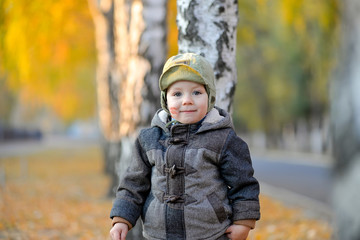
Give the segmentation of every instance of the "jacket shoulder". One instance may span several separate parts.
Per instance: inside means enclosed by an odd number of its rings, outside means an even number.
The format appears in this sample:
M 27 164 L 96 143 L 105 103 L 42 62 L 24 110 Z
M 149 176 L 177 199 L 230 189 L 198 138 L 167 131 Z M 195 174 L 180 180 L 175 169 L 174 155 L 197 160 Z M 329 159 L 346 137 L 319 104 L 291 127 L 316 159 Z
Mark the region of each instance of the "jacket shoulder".
M 154 126 L 153 127 L 142 129 L 139 134 L 138 139 L 141 145 L 144 149 L 158 148 L 158 145 L 160 141 L 166 138 L 166 134 L 164 132 L 160 127 Z

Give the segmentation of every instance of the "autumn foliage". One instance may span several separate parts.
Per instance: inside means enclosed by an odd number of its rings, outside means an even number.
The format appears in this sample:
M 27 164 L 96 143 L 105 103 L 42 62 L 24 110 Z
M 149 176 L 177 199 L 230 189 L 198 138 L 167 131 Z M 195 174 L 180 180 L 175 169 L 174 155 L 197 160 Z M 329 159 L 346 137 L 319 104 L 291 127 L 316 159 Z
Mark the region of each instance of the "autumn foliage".
M 6 178 L 1 180 L 0 191 L 0 239 L 18 239 L 22 240 L 33 239 L 59 239 L 63 240 L 74 239 L 86 240 L 93 239 L 109 239 L 110 222 L 109 213 L 113 199 L 105 198 L 109 183 L 108 179 L 103 173 L 103 163 L 100 148 L 96 146 L 83 148 L 70 148 L 45 151 L 31 156 L 0 158 L 0 168 L 5 174 Z M 248 239 L 253 240 L 305 240 L 309 239 L 320 240 L 330 239 L 332 231 L 330 224 L 326 222 L 306 217 L 301 209 L 286 207 L 282 203 L 267 196 L 261 196 L 261 210 L 262 218 L 257 224 L 256 229 L 252 231 Z
M 93 116 L 95 109 L 95 74 L 96 62 L 94 32 L 93 22 L 88 7 L 87 0 L 74 1 L 68 0 L 54 1 L 0 0 L 0 83 L 4 81 L 3 87 L 7 88 L 9 92 L 17 98 L 18 103 L 24 106 L 28 113 L 34 112 L 38 113 L 45 109 L 51 109 L 58 117 L 66 122 L 77 118 Z M 0 100 L 6 101 L 8 109 L 13 107 L 9 99 L 0 95 Z
M 77 150 L 73 149 L 47 151 L 37 155 L 14 158 L 1 159 L 1 166 L 5 168 L 6 182 L 1 190 L 0 205 L 0 239 L 102 239 L 107 239 L 110 223 L 108 215 L 111 207 L 111 200 L 104 197 L 107 191 L 108 181 L 107 177 L 102 174 L 102 158 L 98 148 Z

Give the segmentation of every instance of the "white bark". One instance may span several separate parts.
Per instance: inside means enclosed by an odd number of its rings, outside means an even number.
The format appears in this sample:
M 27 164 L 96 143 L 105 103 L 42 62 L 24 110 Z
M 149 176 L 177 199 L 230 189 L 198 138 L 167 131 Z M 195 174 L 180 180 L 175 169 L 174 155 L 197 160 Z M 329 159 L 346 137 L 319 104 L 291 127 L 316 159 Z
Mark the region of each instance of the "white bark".
M 119 137 L 127 137 L 135 134 L 135 131 L 141 120 L 140 113 L 140 108 L 142 100 L 141 90 L 143 88 L 145 76 L 150 69 L 150 64 L 144 57 L 139 54 L 139 48 L 142 34 L 145 28 L 145 22 L 142 15 L 143 9 L 142 1 L 138 0 L 134 0 L 131 4 L 124 0 L 115 0 L 115 12 L 114 16 L 115 28 L 115 49 L 117 70 L 118 70 L 120 77 L 120 87 L 118 93 L 120 117 L 119 118 Z
M 100 125 L 105 138 L 109 141 L 117 141 L 124 137 L 129 137 L 134 135 L 138 126 L 148 125 L 152 116 L 160 106 L 159 101 L 158 79 L 162 66 L 166 59 L 167 52 L 166 41 L 166 0 L 136 0 L 132 1 L 118 0 L 104 0 L 97 2 L 89 0 L 89 5 L 93 15 L 96 32 L 96 40 L 98 52 L 97 84 L 98 102 Z
M 166 41 L 167 39 L 166 19 L 167 13 L 167 0 L 143 0 L 144 7 L 143 16 L 146 26 L 142 36 L 139 49 L 142 55 L 150 62 L 151 66 L 150 71 L 148 71 L 145 77 L 144 86 L 141 93 L 143 97 L 143 100 L 140 109 L 141 122 L 139 126 L 148 126 L 156 110 L 160 108 L 160 92 L 158 84 L 158 79 L 161 74 L 163 65 L 166 61 L 168 49 Z
M 360 70 L 358 66 L 360 62 L 360 16 L 357 11 L 360 7 L 360 2 L 356 0 L 345 0 L 342 7 L 343 26 L 341 55 L 339 63 L 339 68 L 331 87 L 331 117 L 332 125 L 333 145 L 335 161 L 335 185 L 333 201 L 336 215 L 335 217 L 337 225 L 338 235 L 338 239 L 348 240 L 353 239 L 360 239 L 360 215 L 358 214 L 360 210 L 360 193 L 358 189 L 360 185 L 360 96 Z
M 97 97 L 100 127 L 105 138 L 109 140 L 114 140 L 118 138 L 117 136 L 118 128 L 116 122 L 118 122 L 118 116 L 117 111 L 114 111 L 117 107 L 116 99 L 112 99 L 113 94 L 111 94 L 113 86 L 111 87 L 112 83 L 117 83 L 119 82 L 114 75 L 115 69 L 114 71 L 115 64 L 113 44 L 113 0 L 105 0 L 101 1 L 89 0 L 89 7 L 93 17 L 95 28 L 95 34 L 98 62 L 96 74 L 97 92 Z
M 116 165 L 118 178 L 120 179 L 131 161 L 131 151 L 123 151 L 126 149 L 131 149 L 140 128 L 150 125 L 150 122 L 155 112 L 160 107 L 159 94 L 158 79 L 161 73 L 161 65 L 165 62 L 167 50 L 166 45 L 166 0 L 158 1 L 151 0 L 141 1 L 132 1 L 132 5 L 126 5 L 124 0 L 115 0 L 115 12 L 120 14 L 115 14 L 115 25 L 116 32 L 115 36 L 117 64 L 121 78 L 119 97 L 119 107 L 120 111 L 119 124 L 119 136 L 121 137 L 122 149 L 120 159 Z
M 119 180 L 126 170 L 131 160 L 131 150 L 139 128 L 149 125 L 153 115 L 160 106 L 158 79 L 161 73 L 163 63 L 165 62 L 167 53 L 166 42 L 166 0 L 135 0 L 131 1 L 125 0 L 89 0 L 89 5 L 93 15 L 96 31 L 96 40 L 98 52 L 97 87 L 100 125 L 105 139 L 104 150 L 106 169 L 112 178 L 110 193 L 113 197 L 113 191 L 118 185 Z M 137 224 L 128 235 L 126 239 L 142 239 L 141 224 Z
M 215 73 L 217 89 L 217 96 L 216 105 L 226 110 L 231 111 L 232 100 L 237 80 L 236 63 L 236 34 L 238 18 L 238 8 L 237 1 L 229 0 L 213 0 L 209 1 L 191 0 L 177 0 L 177 7 L 178 11 L 177 16 L 177 21 L 179 33 L 179 53 L 192 52 L 204 55 L 212 65 Z

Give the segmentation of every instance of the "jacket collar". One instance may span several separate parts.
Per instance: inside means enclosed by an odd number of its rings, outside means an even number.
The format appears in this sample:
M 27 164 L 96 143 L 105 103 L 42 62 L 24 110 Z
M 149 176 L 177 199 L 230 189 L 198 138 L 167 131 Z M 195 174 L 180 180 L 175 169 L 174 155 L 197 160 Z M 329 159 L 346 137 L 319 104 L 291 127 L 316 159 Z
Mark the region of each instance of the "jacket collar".
M 214 107 L 207 115 L 203 121 L 202 119 L 201 125 L 198 130 L 198 132 L 206 131 L 208 130 L 215 129 L 226 128 L 230 127 L 233 128 L 233 125 L 229 114 L 224 110 L 220 108 L 216 107 Z M 152 120 L 151 125 L 152 126 L 156 126 L 162 128 L 165 132 L 169 132 L 169 130 L 166 126 L 169 120 L 169 114 L 165 111 L 161 109 L 159 109 Z M 197 125 L 196 122 L 195 125 Z

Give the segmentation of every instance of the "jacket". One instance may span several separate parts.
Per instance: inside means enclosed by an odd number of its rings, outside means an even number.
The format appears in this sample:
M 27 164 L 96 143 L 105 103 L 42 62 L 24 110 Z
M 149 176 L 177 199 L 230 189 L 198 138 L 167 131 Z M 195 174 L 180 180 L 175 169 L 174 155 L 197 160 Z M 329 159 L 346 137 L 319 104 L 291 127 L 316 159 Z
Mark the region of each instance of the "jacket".
M 135 143 L 135 149 L 132 162 L 119 186 L 111 212 L 110 217 L 120 217 L 135 225 L 137 219 L 141 216 L 143 223 L 143 234 L 148 239 L 208 239 L 223 239 L 225 230 L 235 221 L 252 219 L 256 220 L 260 219 L 259 192 L 259 183 L 253 176 L 253 170 L 249 150 L 247 144 L 237 136 L 233 128 L 230 114 L 219 108 L 213 108 L 202 121 L 196 124 L 175 124 L 169 127 L 167 125 L 169 115 L 164 110 L 160 110 L 155 114 L 150 127 L 141 131 Z

